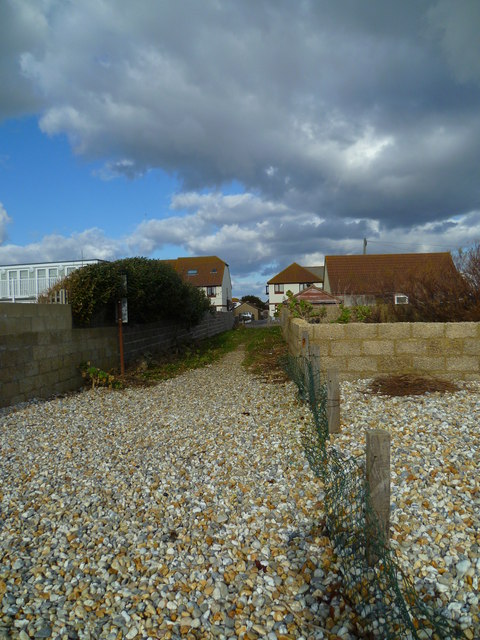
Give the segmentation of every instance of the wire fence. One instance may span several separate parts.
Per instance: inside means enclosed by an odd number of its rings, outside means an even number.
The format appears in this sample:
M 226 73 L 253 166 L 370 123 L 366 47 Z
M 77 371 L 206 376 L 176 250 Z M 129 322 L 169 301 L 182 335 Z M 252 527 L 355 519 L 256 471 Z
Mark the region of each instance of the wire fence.
M 443 615 L 421 599 L 410 577 L 404 574 L 386 540 L 380 524 L 373 509 L 366 480 L 365 462 L 356 458 L 347 457 L 334 445 L 329 442 L 329 430 L 327 408 L 327 385 L 320 377 L 318 362 L 313 358 L 301 356 L 297 358 L 289 357 L 286 366 L 289 376 L 297 384 L 301 398 L 308 403 L 313 415 L 313 424 L 304 426 L 302 439 L 307 459 L 315 475 L 323 480 L 325 493 L 325 518 L 328 534 L 333 543 L 336 555 L 340 558 L 344 592 L 361 619 L 365 636 L 390 640 L 450 640 L 467 638 L 456 623 Z M 369 561 L 373 555 L 375 562 Z

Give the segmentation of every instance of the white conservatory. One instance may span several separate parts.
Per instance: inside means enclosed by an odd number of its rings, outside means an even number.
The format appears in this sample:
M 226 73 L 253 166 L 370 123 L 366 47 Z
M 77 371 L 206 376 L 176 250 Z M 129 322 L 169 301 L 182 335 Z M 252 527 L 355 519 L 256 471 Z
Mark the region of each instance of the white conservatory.
M 39 296 L 46 291 L 57 282 L 77 269 L 90 264 L 96 264 L 104 261 L 96 259 L 90 260 L 76 260 L 57 262 L 51 262 L 5 265 L 0 265 L 0 302 L 36 302 Z

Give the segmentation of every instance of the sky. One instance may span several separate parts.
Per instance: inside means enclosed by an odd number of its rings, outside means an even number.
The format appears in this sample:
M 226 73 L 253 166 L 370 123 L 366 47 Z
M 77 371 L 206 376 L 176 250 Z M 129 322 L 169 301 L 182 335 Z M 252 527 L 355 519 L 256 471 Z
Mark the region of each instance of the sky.
M 367 238 L 367 253 L 454 251 L 480 240 L 480 1 L 471 0 L 136 0 L 0 0 L 0 264 L 94 258 L 110 260 L 130 256 L 161 258 L 216 254 L 230 265 L 234 297 L 252 293 L 265 299 L 265 282 L 294 261 L 305 266 L 323 265 L 324 256 L 363 252 L 363 238 Z

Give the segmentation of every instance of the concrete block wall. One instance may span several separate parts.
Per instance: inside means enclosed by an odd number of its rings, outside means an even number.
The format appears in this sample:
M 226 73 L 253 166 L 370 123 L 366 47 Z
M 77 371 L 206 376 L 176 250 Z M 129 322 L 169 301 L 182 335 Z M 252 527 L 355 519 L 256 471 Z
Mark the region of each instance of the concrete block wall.
M 124 350 L 126 363 L 132 362 L 147 352 L 152 352 L 166 350 L 175 344 L 191 340 L 200 340 L 231 329 L 234 323 L 234 317 L 232 312 L 217 312 L 213 314 L 207 313 L 201 323 L 191 329 L 186 329 L 175 324 L 162 322 L 143 325 L 125 326 L 123 331 L 124 337 Z
M 81 362 L 90 360 L 102 368 L 109 369 L 118 365 L 118 353 L 116 328 L 88 329 L 72 329 L 71 308 L 67 305 L 52 305 L 0 303 L 0 406 L 10 405 L 36 397 L 43 398 L 73 390 L 81 387 L 82 381 L 79 366 Z
M 77 389 L 84 383 L 78 365 L 89 360 L 93 365 L 105 370 L 119 370 L 118 327 L 72 329 L 71 306 L 65 305 L 0 303 L 0 407 L 11 405 L 34 398 L 45 398 Z M 166 349 L 176 342 L 191 339 L 201 339 L 232 328 L 234 320 L 233 313 L 207 314 L 202 323 L 190 331 L 171 325 L 159 323 L 155 325 L 124 326 L 124 349 L 126 362 L 132 361 L 147 351 Z
M 331 367 L 338 368 L 340 380 L 350 380 L 368 378 L 391 373 L 409 373 L 430 374 L 444 378 L 462 380 L 480 380 L 480 323 L 407 323 L 373 324 L 352 323 L 346 324 L 322 324 L 314 325 L 284 315 L 282 319 L 283 332 L 291 354 L 297 356 L 305 352 L 305 342 L 319 354 L 323 371 Z

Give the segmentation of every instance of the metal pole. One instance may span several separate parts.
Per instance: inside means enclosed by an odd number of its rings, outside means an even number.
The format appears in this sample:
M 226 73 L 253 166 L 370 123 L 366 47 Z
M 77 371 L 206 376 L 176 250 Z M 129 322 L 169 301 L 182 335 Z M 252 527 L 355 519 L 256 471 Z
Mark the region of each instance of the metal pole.
M 120 299 L 117 304 L 118 328 L 119 353 L 120 357 L 120 370 L 122 377 L 125 372 L 124 357 L 123 338 L 122 317 L 122 303 Z

